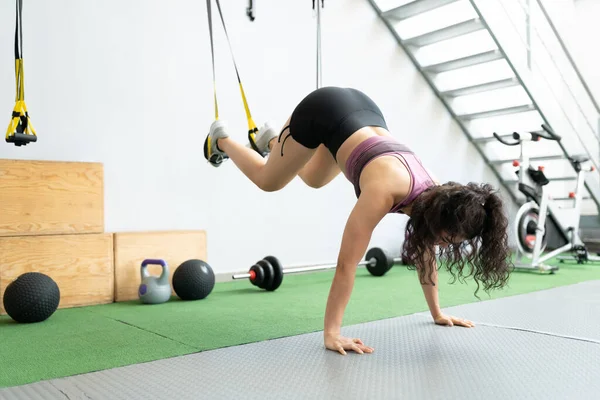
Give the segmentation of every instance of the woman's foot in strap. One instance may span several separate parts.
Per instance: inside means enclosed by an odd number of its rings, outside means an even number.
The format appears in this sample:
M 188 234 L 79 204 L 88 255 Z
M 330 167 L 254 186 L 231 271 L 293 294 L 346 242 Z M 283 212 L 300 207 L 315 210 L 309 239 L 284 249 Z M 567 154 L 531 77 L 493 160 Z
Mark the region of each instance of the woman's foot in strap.
M 278 136 L 277 132 L 269 123 L 265 123 L 259 130 L 256 135 L 249 135 L 250 146 L 248 146 L 252 148 L 264 157 L 270 152 L 270 142 Z
M 204 143 L 204 156 L 212 166 L 219 167 L 223 162 L 229 158 L 226 153 L 219 149 L 218 144 L 219 139 L 228 137 L 227 126 L 225 122 L 221 120 L 217 120 L 212 123 L 208 134 Z

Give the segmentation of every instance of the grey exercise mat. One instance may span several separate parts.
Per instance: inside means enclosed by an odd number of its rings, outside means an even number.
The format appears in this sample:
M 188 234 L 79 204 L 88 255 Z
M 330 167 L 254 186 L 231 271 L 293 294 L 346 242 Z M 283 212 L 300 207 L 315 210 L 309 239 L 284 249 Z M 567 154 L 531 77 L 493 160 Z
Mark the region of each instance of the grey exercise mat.
M 480 324 L 496 325 L 540 332 L 592 341 L 600 343 L 600 281 L 589 281 L 580 283 L 496 300 L 445 308 L 443 312 L 459 317 L 469 319 Z M 443 292 L 440 297 L 443 303 Z M 428 316 L 427 312 L 420 315 Z
M 345 357 L 323 350 L 321 332 L 217 350 L 0 390 L 0 399 L 83 399 L 140 400 L 169 399 L 429 399 L 597 399 L 600 392 L 600 344 L 568 338 L 480 324 L 474 329 L 436 326 L 421 313 L 408 316 L 346 327 L 343 334 L 359 337 L 377 350 L 371 355 L 350 354 Z M 533 318 L 550 322 L 542 327 L 559 328 L 564 322 L 552 323 L 562 316 L 550 307 L 540 307 L 535 316 L 522 303 L 536 303 L 539 292 L 526 295 L 472 304 L 468 310 L 471 315 L 487 315 L 486 310 L 497 310 L 489 315 L 507 316 L 507 326 L 516 326 Z M 567 299 L 572 307 L 584 308 L 595 295 L 591 286 L 575 285 L 568 287 L 549 290 L 546 294 Z M 578 319 L 583 315 L 575 314 L 568 322 L 581 327 L 598 321 Z M 466 312 L 466 305 L 452 310 Z

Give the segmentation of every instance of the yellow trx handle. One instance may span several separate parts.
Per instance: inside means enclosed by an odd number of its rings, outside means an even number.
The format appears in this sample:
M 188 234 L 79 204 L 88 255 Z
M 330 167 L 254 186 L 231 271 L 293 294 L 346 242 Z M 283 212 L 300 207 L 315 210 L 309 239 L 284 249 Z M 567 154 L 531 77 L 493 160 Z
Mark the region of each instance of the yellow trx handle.
M 22 0 L 16 0 L 16 18 L 15 41 L 15 69 L 16 91 L 16 102 L 12 112 L 12 116 L 6 134 L 5 138 L 7 142 L 13 143 L 18 146 L 25 145 L 28 143 L 37 141 L 37 135 L 30 119 L 24 97 L 24 71 L 22 53 L 22 35 L 21 31 L 22 21 Z
M 36 132 L 31 122 L 28 112 L 27 106 L 24 99 L 24 76 L 23 59 L 19 59 L 15 60 L 16 90 L 16 102 L 12 113 L 12 117 L 6 133 L 6 141 L 11 142 L 20 143 L 24 141 L 35 141 L 35 138 L 28 138 L 18 134 L 23 134 L 37 136 Z

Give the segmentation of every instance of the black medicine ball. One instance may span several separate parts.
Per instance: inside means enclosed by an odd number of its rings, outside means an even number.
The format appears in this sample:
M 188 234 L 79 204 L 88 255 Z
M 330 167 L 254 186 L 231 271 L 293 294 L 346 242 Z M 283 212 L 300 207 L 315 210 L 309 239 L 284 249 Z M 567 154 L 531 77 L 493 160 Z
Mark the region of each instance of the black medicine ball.
M 177 268 L 173 275 L 172 281 L 174 290 L 179 297 L 183 300 L 196 300 L 203 299 L 209 295 L 214 288 L 215 280 L 215 276 L 213 271 L 209 264 L 201 260 L 193 259 L 184 262 Z
M 44 321 L 48 318 L 57 310 L 60 300 L 60 291 L 58 286 L 53 279 L 46 275 L 38 272 L 30 272 L 21 275 L 7 286 L 3 299 L 4 308 L 9 316 L 14 320 L 21 323 L 32 323 Z

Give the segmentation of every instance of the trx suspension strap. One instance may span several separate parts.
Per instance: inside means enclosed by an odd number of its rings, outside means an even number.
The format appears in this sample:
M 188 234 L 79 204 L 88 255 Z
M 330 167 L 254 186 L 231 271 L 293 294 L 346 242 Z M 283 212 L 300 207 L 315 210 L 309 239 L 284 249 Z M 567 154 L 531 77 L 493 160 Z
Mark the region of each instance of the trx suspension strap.
M 17 146 L 27 145 L 30 142 L 36 142 L 37 138 L 35 130 L 32 126 L 24 99 L 24 73 L 22 53 L 22 12 L 23 0 L 16 0 L 16 17 L 15 40 L 15 67 L 16 89 L 16 103 L 12 113 L 12 117 L 6 133 L 6 142 L 13 143 Z
M 318 90 L 322 85 L 322 70 L 321 63 L 322 65 L 321 46 L 321 15 L 320 11 L 321 7 L 324 7 L 324 0 L 321 0 L 321 6 L 317 5 L 316 4 L 317 34 L 317 42 L 316 46 L 317 50 L 317 58 L 316 56 L 317 61 L 316 72 L 317 70 L 316 85 Z M 315 0 L 313 0 L 313 10 L 315 10 Z M 319 1 L 320 0 L 316 0 L 318 4 Z
M 243 88 L 239 72 L 237 67 L 228 35 L 220 4 L 219 0 L 215 0 L 223 27 L 228 43 L 230 51 L 237 77 L 246 114 L 248 123 L 248 135 L 250 143 L 255 151 L 260 152 L 255 143 L 255 136 L 258 129 L 253 121 Z M 212 22 L 211 0 L 207 0 L 208 23 L 211 45 L 214 90 L 215 112 L 215 119 L 218 120 L 218 107 L 216 91 L 216 82 L 215 65 Z

